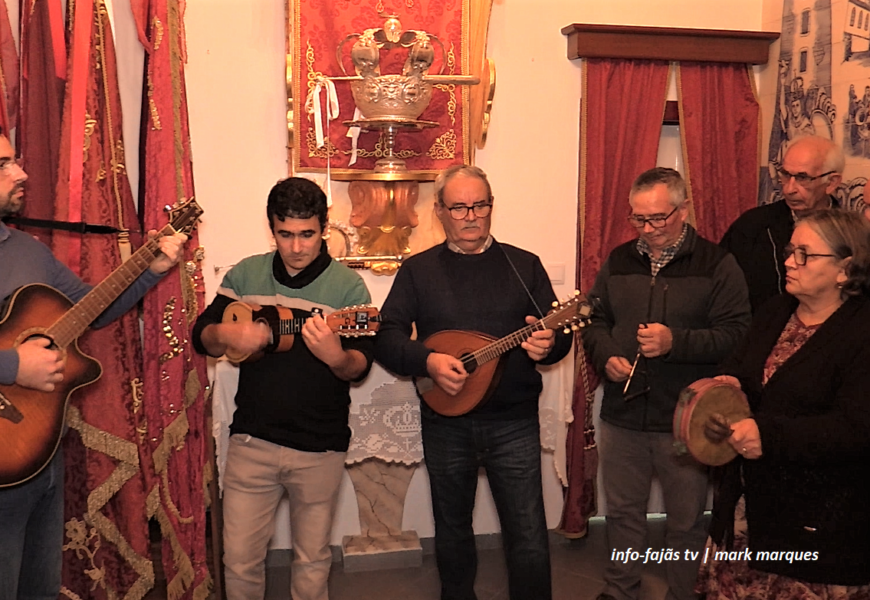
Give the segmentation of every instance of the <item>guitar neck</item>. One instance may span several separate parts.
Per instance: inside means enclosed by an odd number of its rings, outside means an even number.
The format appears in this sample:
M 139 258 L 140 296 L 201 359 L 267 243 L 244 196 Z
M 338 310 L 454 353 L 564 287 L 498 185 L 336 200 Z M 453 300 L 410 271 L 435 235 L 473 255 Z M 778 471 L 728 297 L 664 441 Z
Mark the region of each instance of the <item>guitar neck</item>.
M 561 321 L 566 315 L 576 311 L 576 305 L 567 305 L 541 319 L 487 345 L 468 355 L 462 360 L 470 364 L 473 360 L 478 365 L 494 360 L 506 352 L 522 344 L 522 342 L 529 338 L 533 332 L 548 329 Z
M 305 318 L 293 318 L 289 319 L 279 319 L 278 329 L 279 335 L 294 335 L 300 333 L 304 324 L 307 319 Z
M 65 348 L 82 334 L 149 266 L 159 253 L 158 240 L 162 235 L 170 235 L 175 232 L 171 225 L 166 225 L 155 238 L 149 240 L 103 281 L 96 286 L 57 321 L 46 332 L 60 348 Z
M 470 354 L 467 358 L 473 358 L 478 365 L 488 362 L 497 358 L 506 352 L 518 346 L 529 337 L 535 331 L 540 331 L 548 328 L 543 320 L 540 320 L 535 323 L 527 326 L 491 343 Z

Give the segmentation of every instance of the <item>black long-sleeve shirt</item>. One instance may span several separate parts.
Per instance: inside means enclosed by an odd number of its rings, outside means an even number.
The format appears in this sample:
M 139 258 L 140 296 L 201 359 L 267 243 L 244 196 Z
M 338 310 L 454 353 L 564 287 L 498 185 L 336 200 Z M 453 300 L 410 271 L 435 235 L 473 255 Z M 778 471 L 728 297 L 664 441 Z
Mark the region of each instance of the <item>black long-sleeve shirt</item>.
M 427 377 L 426 361 L 431 351 L 422 342 L 430 336 L 444 330 L 474 331 L 501 338 L 524 327 L 526 315 L 541 317 L 539 310 L 546 313 L 556 298 L 548 277 L 538 256 L 521 249 L 494 241 L 490 248 L 479 254 L 461 254 L 451 251 L 445 243 L 410 258 L 403 263 L 382 309 L 383 321 L 377 337 L 376 359 L 398 375 Z M 542 380 L 535 363 L 521 347 L 514 347 L 500 359 L 505 361 L 500 380 L 491 398 L 468 414 L 479 418 L 510 419 L 536 415 Z M 539 363 L 553 364 L 565 357 L 570 349 L 572 336 L 557 331 L 554 349 Z M 416 324 L 417 340 L 411 340 L 412 324 Z

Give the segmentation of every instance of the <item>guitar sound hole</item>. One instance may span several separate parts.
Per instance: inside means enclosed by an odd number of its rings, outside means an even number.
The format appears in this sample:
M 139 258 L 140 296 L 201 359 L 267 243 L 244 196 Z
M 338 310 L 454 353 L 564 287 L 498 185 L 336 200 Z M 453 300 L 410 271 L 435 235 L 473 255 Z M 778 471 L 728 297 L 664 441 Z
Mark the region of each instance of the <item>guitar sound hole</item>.
M 469 375 L 473 374 L 476 370 L 478 366 L 477 361 L 469 354 L 467 353 L 460 356 L 460 360 L 462 361 L 466 371 Z
M 44 334 L 37 333 L 28 336 L 24 341 L 25 342 L 29 341 L 33 339 L 44 339 L 48 340 L 50 344 L 47 348 L 53 350 L 57 350 L 60 348 L 56 344 L 54 340 L 49 336 Z

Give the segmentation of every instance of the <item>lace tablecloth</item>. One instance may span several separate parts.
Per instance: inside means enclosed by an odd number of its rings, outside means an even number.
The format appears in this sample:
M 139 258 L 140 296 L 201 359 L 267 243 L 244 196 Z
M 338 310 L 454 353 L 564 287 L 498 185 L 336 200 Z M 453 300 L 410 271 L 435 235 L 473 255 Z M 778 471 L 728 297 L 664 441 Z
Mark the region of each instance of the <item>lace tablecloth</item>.
M 412 382 L 397 379 L 375 364 L 365 383 L 351 390 L 352 404 L 350 412 L 350 424 L 352 436 L 346 464 L 353 464 L 375 456 L 385 461 L 412 465 L 424 460 L 420 430 L 420 412 L 419 403 Z M 543 449 L 554 453 L 556 469 L 560 479 L 565 485 L 565 443 L 568 423 L 572 420 L 571 405 L 573 378 L 572 360 L 568 357 L 557 365 L 542 369 L 544 389 L 539 402 L 539 415 L 541 427 L 541 442 Z M 215 364 L 213 399 L 213 434 L 215 439 L 219 480 L 221 484 L 225 466 L 230 423 L 236 407 L 234 399 L 238 383 L 238 368 L 225 360 L 220 360 Z

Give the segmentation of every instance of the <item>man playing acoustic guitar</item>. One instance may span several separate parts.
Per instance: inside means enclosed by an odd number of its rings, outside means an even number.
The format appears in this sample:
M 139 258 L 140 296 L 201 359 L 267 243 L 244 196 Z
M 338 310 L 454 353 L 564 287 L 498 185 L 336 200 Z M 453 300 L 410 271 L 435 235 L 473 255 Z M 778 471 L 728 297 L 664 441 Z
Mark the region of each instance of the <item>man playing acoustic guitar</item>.
M 46 466 L 21 483 L 0 488 L 0 599 L 31 598 L 57 598 L 61 589 L 64 467 L 62 453 L 58 451 Z M 0 221 L 0 299 L 6 299 L 17 289 L 30 284 L 45 284 L 62 293 L 75 303 L 80 300 L 92 289 L 52 255 L 47 247 L 26 233 L 9 228 Z M 65 381 L 65 355 L 44 337 L 34 337 L 13 347 L 0 349 L 0 385 L 51 393 Z M 161 237 L 158 243 L 160 252 L 147 269 L 94 322 L 95 327 L 104 326 L 125 313 L 178 261 L 186 235 L 178 233 Z M 0 132 L 0 219 L 19 212 L 23 202 L 26 174 L 17 162 L 9 140 Z M 12 408 L 4 406 L 4 411 L 9 412 Z
M 224 480 L 224 560 L 228 600 L 264 598 L 265 590 L 265 558 L 275 526 L 275 514 L 285 490 L 289 494 L 291 537 L 294 555 L 291 571 L 291 597 L 295 600 L 327 600 L 327 581 L 332 559 L 329 547 L 332 520 L 351 434 L 348 423 L 350 401 L 349 382 L 364 379 L 372 363 L 373 344 L 370 338 L 340 338 L 313 309 L 330 312 L 341 307 L 370 303 L 369 291 L 358 274 L 330 258 L 323 239 L 327 221 L 326 195 L 314 182 L 301 178 L 290 178 L 277 183 L 268 194 L 267 215 L 278 250 L 244 259 L 227 273 L 211 305 L 198 318 L 192 334 L 197 351 L 217 357 L 228 352 L 237 356 L 265 352 L 260 360 L 241 363 Z M 234 301 L 290 308 L 296 317 L 309 317 L 287 352 L 277 352 L 282 332 L 256 319 L 222 322 L 226 308 Z
M 479 467 L 485 467 L 501 525 L 512 600 L 549 600 L 551 596 L 550 560 L 542 490 L 541 455 L 538 401 L 543 385 L 535 364 L 554 364 L 569 352 L 572 336 L 540 328 L 501 358 L 500 377 L 475 408 L 460 416 L 441 416 L 424 403 L 421 410 L 424 452 L 430 483 L 435 524 L 435 547 L 443 600 L 473 600 L 477 560 L 472 520 Z M 542 318 L 556 297 L 538 256 L 494 240 L 490 233 L 493 198 L 487 177 L 480 168 L 460 165 L 445 170 L 435 181 L 436 211 L 446 233 L 447 241 L 403 262 L 383 308 L 376 350 L 378 360 L 397 374 L 432 379 L 437 386 L 458 400 L 481 379 L 466 369 L 472 365 L 450 354 L 433 351 L 422 341 L 444 330 L 469 330 L 501 338 Z M 411 340 L 412 324 L 416 324 L 417 339 Z

